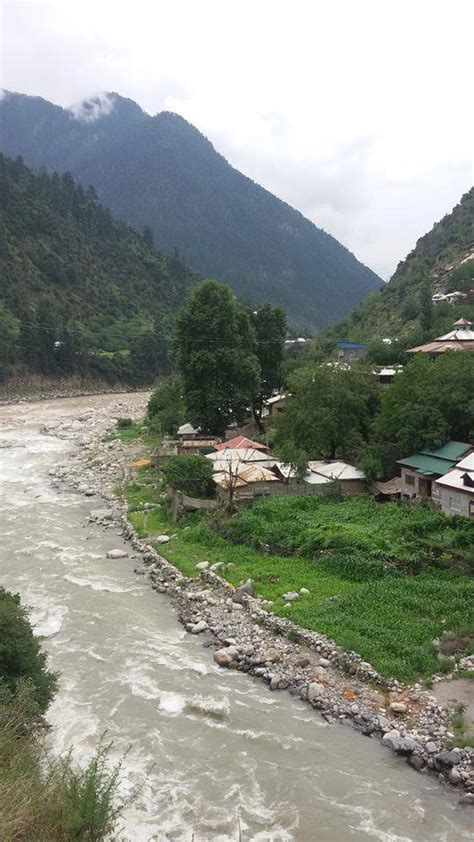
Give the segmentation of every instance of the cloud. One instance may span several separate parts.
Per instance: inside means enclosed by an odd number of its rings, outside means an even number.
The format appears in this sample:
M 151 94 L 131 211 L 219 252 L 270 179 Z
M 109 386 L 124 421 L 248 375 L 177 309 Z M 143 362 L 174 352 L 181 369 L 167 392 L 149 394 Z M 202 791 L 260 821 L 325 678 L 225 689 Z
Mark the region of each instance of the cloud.
M 230 163 L 297 208 L 348 246 L 358 257 L 387 278 L 417 240 L 439 218 L 449 211 L 474 181 L 474 112 L 472 108 L 472 38 L 474 6 L 470 0 L 452 0 L 448 15 L 443 0 L 423 0 L 380 3 L 375 0 L 335 0 L 332 4 L 302 0 L 217 1 L 171 0 L 135 0 L 134 4 L 108 0 L 12 2 L 3 3 L 3 85 L 8 88 L 42 96 L 67 107 L 99 90 L 112 90 L 135 100 L 150 114 L 165 109 L 177 111 L 203 131 Z

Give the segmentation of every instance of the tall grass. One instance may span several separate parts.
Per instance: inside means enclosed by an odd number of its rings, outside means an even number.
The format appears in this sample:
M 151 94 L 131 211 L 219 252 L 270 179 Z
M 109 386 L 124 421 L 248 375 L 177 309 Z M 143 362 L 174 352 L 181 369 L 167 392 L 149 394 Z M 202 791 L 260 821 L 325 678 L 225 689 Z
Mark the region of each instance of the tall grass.
M 44 727 L 25 718 L 25 705 L 20 695 L 8 705 L 0 708 L 0 839 L 4 842 L 33 842 L 64 842 L 71 839 L 80 842 L 98 842 L 113 837 L 124 805 L 118 795 L 120 763 L 109 769 L 108 761 L 110 746 L 102 741 L 95 755 L 83 771 L 75 771 L 70 756 L 57 759 L 50 756 L 44 745 Z

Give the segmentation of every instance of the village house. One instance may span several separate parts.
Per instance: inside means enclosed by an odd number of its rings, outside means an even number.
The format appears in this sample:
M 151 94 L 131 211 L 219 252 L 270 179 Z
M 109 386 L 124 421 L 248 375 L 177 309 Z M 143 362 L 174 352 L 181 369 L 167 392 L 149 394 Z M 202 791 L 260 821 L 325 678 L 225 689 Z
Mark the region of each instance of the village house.
M 342 492 L 347 494 L 362 493 L 366 491 L 366 477 L 362 470 L 342 461 L 310 461 L 308 464 L 308 472 L 305 477 L 305 483 L 314 486 L 320 486 L 337 481 L 340 485 Z
M 448 515 L 459 515 L 470 518 L 474 518 L 474 451 L 457 463 L 454 469 L 438 479 L 435 483 L 438 498 L 441 509 Z
M 200 427 L 196 428 L 189 422 L 186 422 L 179 427 L 176 434 L 179 440 L 181 441 L 193 439 L 197 437 L 200 431 Z
M 363 357 L 367 349 L 367 345 L 362 343 L 345 340 L 342 340 L 337 343 L 337 357 L 341 360 L 355 360 Z
M 425 449 L 408 457 L 402 459 L 397 462 L 401 467 L 401 493 L 402 499 L 409 500 L 418 498 L 425 499 L 433 499 L 434 503 L 439 503 L 439 497 L 438 486 L 434 487 L 433 483 L 454 469 L 459 462 L 470 452 L 471 446 L 466 442 L 450 441 L 442 447 L 436 450 Z
M 276 415 L 281 412 L 285 409 L 285 404 L 287 396 L 284 394 L 277 394 L 266 400 L 264 405 L 266 410 L 266 415 L 271 416 Z
M 373 372 L 379 385 L 383 388 L 385 388 L 392 384 L 395 376 L 403 371 L 403 365 L 396 365 L 388 368 L 388 366 L 376 368 Z
M 424 344 L 407 350 L 407 354 L 425 353 L 436 356 L 447 351 L 453 350 L 474 351 L 474 330 L 471 329 L 472 325 L 467 319 L 461 318 L 453 323 L 453 330 L 442 336 L 438 337 L 430 342 Z

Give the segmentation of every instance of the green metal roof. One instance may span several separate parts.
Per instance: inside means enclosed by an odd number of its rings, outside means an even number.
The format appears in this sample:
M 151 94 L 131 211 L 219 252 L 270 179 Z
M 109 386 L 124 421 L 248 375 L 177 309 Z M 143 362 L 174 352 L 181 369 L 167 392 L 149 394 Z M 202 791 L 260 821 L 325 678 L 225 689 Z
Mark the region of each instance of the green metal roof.
M 450 441 L 440 448 L 434 451 L 432 450 L 424 449 L 421 453 L 452 461 L 459 461 L 465 452 L 470 449 L 470 445 L 464 442 L 454 441 Z
M 462 442 L 451 441 L 437 450 L 424 450 L 404 459 L 398 460 L 398 464 L 413 468 L 424 475 L 428 476 L 437 475 L 444 475 L 455 466 L 456 462 L 460 460 L 465 452 L 471 447 L 467 444 Z
M 404 466 L 411 467 L 419 472 L 428 476 L 436 474 L 442 475 L 448 472 L 455 464 L 454 460 L 441 459 L 426 455 L 421 452 L 410 457 L 398 461 L 398 463 Z

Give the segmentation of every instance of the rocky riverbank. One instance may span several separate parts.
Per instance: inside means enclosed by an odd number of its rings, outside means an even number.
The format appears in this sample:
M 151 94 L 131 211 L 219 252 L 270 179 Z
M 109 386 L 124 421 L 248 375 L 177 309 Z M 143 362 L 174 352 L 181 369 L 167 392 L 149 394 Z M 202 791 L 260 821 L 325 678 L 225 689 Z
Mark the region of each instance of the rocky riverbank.
M 190 634 L 203 635 L 203 645 L 214 650 L 213 658 L 222 668 L 237 669 L 267 683 L 271 691 L 285 690 L 305 700 L 329 722 L 357 728 L 367 738 L 379 738 L 388 749 L 404 758 L 414 770 L 436 773 L 441 780 L 461 789 L 463 803 L 474 803 L 474 749 L 450 748 L 454 737 L 450 729 L 450 711 L 418 684 L 409 687 L 381 676 L 355 653 L 346 652 L 322 635 L 300 629 L 290 621 L 272 615 L 252 593 L 251 585 L 233 589 L 218 575 L 220 571 L 202 570 L 198 579 L 188 579 L 136 534 L 127 519 L 125 507 L 120 497 L 120 483 L 129 476 L 129 463 L 140 454 L 139 448 L 116 440 L 104 441 L 104 434 L 119 416 L 141 416 L 148 396 L 138 394 L 121 396 L 111 404 L 97 409 L 86 409 L 66 422 L 48 425 L 43 432 L 75 441 L 80 448 L 50 472 L 54 483 L 66 483 L 91 499 L 91 518 L 104 528 L 116 532 L 118 526 L 134 548 L 130 555 L 137 559 L 136 574 L 147 576 L 155 589 L 174 600 L 181 621 Z

